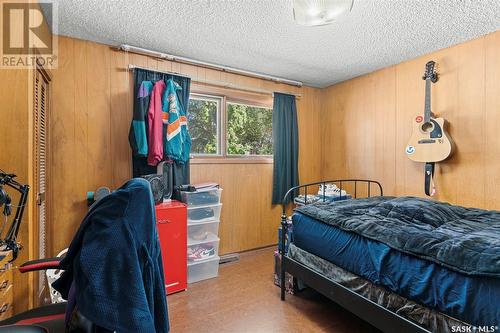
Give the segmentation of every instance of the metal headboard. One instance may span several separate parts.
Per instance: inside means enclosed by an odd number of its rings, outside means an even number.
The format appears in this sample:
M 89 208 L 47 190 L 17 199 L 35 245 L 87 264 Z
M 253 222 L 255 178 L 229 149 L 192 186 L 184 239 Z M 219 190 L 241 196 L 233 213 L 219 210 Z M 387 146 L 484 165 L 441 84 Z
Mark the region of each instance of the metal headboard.
M 346 185 L 351 185 L 350 188 L 353 184 L 353 191 L 352 195 L 354 199 L 358 198 L 358 184 L 363 187 L 366 185 L 367 195 L 366 197 L 371 197 L 372 195 L 371 188 L 373 183 L 379 190 L 379 195 L 383 197 L 383 189 L 381 184 L 377 181 L 372 180 L 356 179 L 341 179 L 337 180 L 329 180 L 299 185 L 289 189 L 283 198 L 281 205 L 282 205 L 282 219 L 284 215 L 286 220 L 286 208 L 289 200 L 293 194 L 297 193 L 300 189 L 304 189 L 304 204 L 307 204 L 308 187 L 322 185 L 323 188 L 322 201 L 326 202 L 325 184 L 336 184 L 340 191 L 340 199 L 342 199 L 342 190 L 344 190 Z

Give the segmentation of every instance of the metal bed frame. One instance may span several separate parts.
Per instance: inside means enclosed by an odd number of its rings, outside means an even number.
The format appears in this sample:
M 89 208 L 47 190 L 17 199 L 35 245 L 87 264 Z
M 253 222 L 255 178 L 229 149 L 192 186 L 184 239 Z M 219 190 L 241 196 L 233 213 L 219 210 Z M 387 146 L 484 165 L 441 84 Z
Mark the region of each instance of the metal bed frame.
M 284 196 L 282 202 L 282 214 L 281 219 L 282 233 L 280 250 L 281 258 L 280 284 L 281 290 L 281 300 L 285 301 L 285 274 L 286 272 L 299 279 L 309 286 L 360 318 L 367 322 L 381 331 L 389 333 L 397 332 L 414 333 L 431 333 L 426 329 L 349 289 L 287 256 L 285 249 L 285 237 L 288 233 L 288 228 L 286 210 L 289 200 L 300 190 L 304 189 L 304 205 L 307 205 L 308 187 L 322 185 L 323 187 L 322 201 L 326 202 L 325 184 L 336 184 L 340 191 L 340 198 L 342 198 L 342 190 L 346 188 L 343 186 L 349 184 L 353 190 L 353 199 L 358 198 L 358 184 L 362 186 L 366 185 L 366 197 L 371 197 L 372 193 L 371 188 L 373 184 L 378 189 L 379 195 L 383 197 L 383 191 L 382 186 L 378 181 L 359 179 L 341 179 L 310 183 L 293 187 Z

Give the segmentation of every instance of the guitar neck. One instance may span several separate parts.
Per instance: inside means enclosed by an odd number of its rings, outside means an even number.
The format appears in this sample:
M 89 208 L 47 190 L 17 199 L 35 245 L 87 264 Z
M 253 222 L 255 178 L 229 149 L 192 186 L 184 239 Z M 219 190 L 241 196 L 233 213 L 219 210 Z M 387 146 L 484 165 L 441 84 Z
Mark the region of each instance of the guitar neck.
M 425 101 L 424 118 L 424 122 L 426 123 L 430 122 L 431 116 L 431 80 L 432 79 L 428 78 L 424 81 L 426 82 L 425 97 Z

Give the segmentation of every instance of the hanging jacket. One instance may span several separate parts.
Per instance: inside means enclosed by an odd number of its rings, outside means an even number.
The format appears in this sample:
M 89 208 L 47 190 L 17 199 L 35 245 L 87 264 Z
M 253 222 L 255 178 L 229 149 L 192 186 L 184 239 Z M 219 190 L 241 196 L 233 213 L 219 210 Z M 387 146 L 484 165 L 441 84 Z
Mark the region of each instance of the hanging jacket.
M 137 97 L 134 103 L 133 118 L 129 132 L 129 142 L 133 152 L 133 156 L 144 157 L 148 156 L 148 145 L 146 125 L 151 92 L 153 88 L 153 83 L 150 81 L 142 81 L 137 93 Z
M 169 158 L 177 162 L 183 163 L 188 162 L 191 145 L 191 140 L 188 132 L 186 115 L 178 99 L 177 91 L 183 89 L 171 79 L 169 79 L 166 84 L 166 88 L 163 100 L 163 119 L 165 127 L 164 145 L 165 155 Z
M 164 80 L 159 80 L 154 85 L 151 95 L 148 111 L 148 156 L 147 161 L 149 166 L 156 166 L 159 162 L 163 160 L 164 154 L 163 129 L 163 122 L 162 101 L 166 86 Z
M 180 109 L 181 127 L 181 133 L 183 145 L 181 163 L 185 163 L 189 161 L 191 148 L 191 144 L 192 144 L 188 126 L 187 113 L 185 109 L 181 107 Z
M 89 211 L 72 241 L 67 254 L 60 264 L 64 271 L 61 277 L 53 283 L 54 288 L 60 292 L 66 300 L 71 288 L 76 292 L 76 307 L 81 314 L 96 325 L 111 331 L 122 333 L 165 333 L 169 331 L 168 313 L 161 250 L 157 231 L 154 204 L 150 186 L 147 180 L 136 178 L 129 181 L 121 187 L 98 202 Z

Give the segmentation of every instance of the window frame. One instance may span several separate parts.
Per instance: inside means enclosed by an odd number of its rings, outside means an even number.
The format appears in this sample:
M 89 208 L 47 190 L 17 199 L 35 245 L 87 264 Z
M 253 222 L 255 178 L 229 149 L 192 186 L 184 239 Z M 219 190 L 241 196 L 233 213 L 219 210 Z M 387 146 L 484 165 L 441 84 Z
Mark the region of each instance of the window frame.
M 218 140 L 219 138 L 218 147 L 220 154 L 195 154 L 191 153 L 190 160 L 191 164 L 273 164 L 273 155 L 231 155 L 227 153 L 227 103 L 240 104 L 255 107 L 272 109 L 272 98 L 260 96 L 249 96 L 245 94 L 217 89 L 211 89 L 205 85 L 204 89 L 193 89 L 190 95 L 190 99 L 202 100 L 206 97 L 221 100 L 218 117 Z

